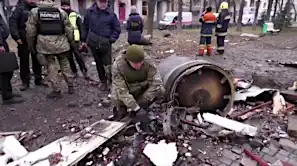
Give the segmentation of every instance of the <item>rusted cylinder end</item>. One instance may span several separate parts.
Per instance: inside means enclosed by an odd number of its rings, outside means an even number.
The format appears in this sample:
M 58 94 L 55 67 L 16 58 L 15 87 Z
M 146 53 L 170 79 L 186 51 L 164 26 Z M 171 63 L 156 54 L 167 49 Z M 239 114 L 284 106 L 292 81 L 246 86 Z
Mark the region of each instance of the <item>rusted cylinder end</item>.
M 210 62 L 203 60 L 192 60 L 187 57 L 170 56 L 162 61 L 161 62 L 158 67 L 165 87 L 166 93 L 166 100 L 171 101 L 173 106 L 184 107 L 190 108 L 191 107 L 196 107 L 200 108 L 200 111 L 217 112 L 222 116 L 226 116 L 230 111 L 233 106 L 235 89 L 233 84 L 231 75 L 222 68 Z

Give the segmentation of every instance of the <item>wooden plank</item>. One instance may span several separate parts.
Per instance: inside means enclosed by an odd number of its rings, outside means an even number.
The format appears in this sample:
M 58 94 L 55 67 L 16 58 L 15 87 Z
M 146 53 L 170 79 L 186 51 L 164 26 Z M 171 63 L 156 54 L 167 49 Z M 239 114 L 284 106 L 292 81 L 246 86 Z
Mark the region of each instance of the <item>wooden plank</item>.
M 24 157 L 7 165 L 8 166 L 14 166 L 21 165 L 19 166 L 28 165 L 32 165 L 33 162 L 40 161 L 32 166 L 50 166 L 49 160 L 46 158 L 50 155 L 54 153 L 62 153 L 62 161 L 54 166 L 67 166 L 74 165 L 82 159 L 88 154 L 93 151 L 124 128 L 128 124 L 121 122 L 113 122 L 111 121 L 101 120 L 91 125 L 88 129 L 92 128 L 92 131 L 96 131 L 96 133 L 91 132 L 91 137 L 86 139 L 82 138 L 82 134 L 83 135 L 87 134 L 87 128 L 77 133 L 70 136 L 63 137 L 35 151 L 30 153 Z

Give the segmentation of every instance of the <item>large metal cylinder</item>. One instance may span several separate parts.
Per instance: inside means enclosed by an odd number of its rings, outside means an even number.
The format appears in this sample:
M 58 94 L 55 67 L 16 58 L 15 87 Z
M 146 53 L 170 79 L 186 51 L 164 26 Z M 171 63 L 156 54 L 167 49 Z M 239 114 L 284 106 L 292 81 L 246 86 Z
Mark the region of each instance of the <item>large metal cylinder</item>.
M 162 60 L 158 67 L 160 73 L 165 87 L 166 93 L 166 98 L 168 101 L 172 101 L 173 106 L 184 107 L 188 108 L 193 107 L 198 107 L 200 111 L 217 112 L 222 116 L 226 116 L 229 112 L 233 106 L 235 89 L 233 84 L 232 79 L 230 74 L 220 67 L 210 62 L 203 60 L 193 60 L 188 57 L 171 56 L 163 60 Z

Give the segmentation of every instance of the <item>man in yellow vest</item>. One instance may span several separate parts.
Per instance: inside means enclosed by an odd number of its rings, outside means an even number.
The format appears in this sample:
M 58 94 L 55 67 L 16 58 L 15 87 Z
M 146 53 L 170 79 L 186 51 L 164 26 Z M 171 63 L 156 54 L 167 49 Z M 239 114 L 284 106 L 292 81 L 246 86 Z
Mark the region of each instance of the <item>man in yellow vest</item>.
M 74 54 L 76 60 L 85 79 L 89 79 L 87 72 L 87 69 L 83 59 L 79 51 L 80 42 L 81 40 L 80 35 L 82 32 L 83 28 L 82 24 L 82 20 L 77 12 L 73 11 L 70 6 L 70 0 L 61 0 L 61 8 L 68 14 L 70 22 L 72 25 L 74 29 L 74 34 L 75 44 L 71 47 L 72 54 L 70 54 L 68 58 L 70 63 L 70 66 L 72 71 L 75 75 L 76 77 L 78 71 L 75 64 L 73 54 Z

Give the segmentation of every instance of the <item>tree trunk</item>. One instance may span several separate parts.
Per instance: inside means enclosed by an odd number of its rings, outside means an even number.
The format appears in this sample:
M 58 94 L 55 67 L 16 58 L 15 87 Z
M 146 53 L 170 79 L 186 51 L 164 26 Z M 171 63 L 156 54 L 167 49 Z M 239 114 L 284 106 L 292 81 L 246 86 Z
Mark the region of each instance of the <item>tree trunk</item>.
M 268 2 L 268 6 L 265 17 L 265 21 L 269 21 L 271 16 L 272 6 L 273 4 L 273 0 L 269 0 Z
M 156 5 L 157 0 L 149 0 L 148 3 L 148 15 L 147 19 L 148 25 L 147 23 L 148 27 L 147 34 L 151 35 L 152 38 L 153 36 L 154 20 L 155 5 Z
M 220 0 L 214 0 L 216 12 L 217 14 L 219 10 L 219 6 L 218 1 Z
M 241 0 L 240 4 L 240 8 L 239 13 L 237 24 L 237 31 L 242 31 L 242 21 L 243 13 L 245 2 L 245 0 Z
M 297 13 L 296 8 L 294 3 L 290 3 L 292 4 L 292 7 L 294 11 L 294 19 L 292 20 L 296 21 L 297 19 Z
M 278 2 L 280 0 L 275 0 L 274 11 L 273 18 L 274 20 L 276 15 Z
M 233 22 L 235 25 L 236 21 L 236 4 L 235 0 L 232 0 L 233 8 Z
M 188 1 L 190 2 L 189 7 L 189 11 L 192 12 L 193 0 Z
M 171 0 L 171 11 L 174 11 L 174 0 Z
M 182 29 L 182 14 L 183 8 L 182 10 L 183 4 L 183 0 L 178 0 L 178 20 L 177 27 L 178 31 L 181 31 Z
M 253 23 L 252 28 L 252 30 L 256 30 L 256 26 L 258 21 L 259 7 L 260 7 L 261 0 L 257 0 L 256 5 L 256 9 Z
M 203 3 L 203 11 L 205 11 L 208 4 L 206 0 L 204 0 Z
M 282 10 L 283 6 L 284 0 L 281 0 L 280 3 L 279 8 L 280 6 L 280 12 Z
M 199 10 L 200 14 L 199 12 L 200 16 L 199 14 L 200 17 L 204 11 L 203 9 L 204 7 L 204 0 L 200 0 L 200 12 Z

